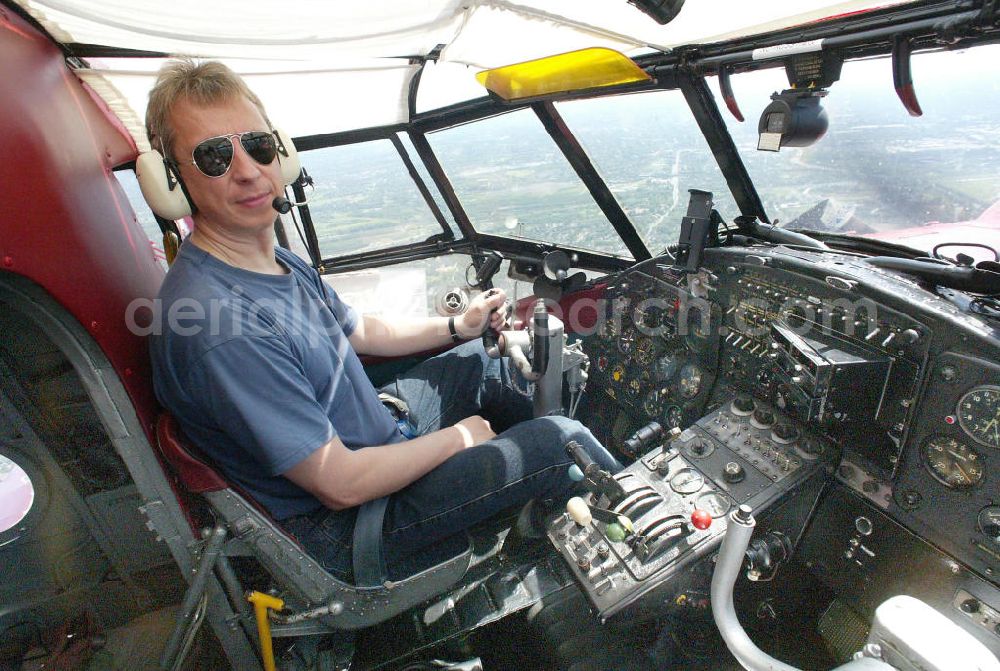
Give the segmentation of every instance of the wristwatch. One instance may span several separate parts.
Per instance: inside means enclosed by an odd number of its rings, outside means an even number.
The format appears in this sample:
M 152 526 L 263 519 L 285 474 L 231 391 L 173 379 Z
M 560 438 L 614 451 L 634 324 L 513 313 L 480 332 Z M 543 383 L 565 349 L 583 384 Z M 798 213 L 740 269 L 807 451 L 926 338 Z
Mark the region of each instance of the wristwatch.
M 457 331 L 455 324 L 455 315 L 449 317 L 448 322 L 448 328 L 453 342 L 460 342 L 463 338 Z

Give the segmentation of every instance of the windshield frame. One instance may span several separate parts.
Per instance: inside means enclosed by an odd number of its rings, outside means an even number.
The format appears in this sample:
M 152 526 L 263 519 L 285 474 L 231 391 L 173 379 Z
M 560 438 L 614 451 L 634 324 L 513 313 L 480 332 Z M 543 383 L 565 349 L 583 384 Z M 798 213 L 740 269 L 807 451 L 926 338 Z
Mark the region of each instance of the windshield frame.
M 477 253 L 481 248 L 534 258 L 550 249 L 561 248 L 574 254 L 580 267 L 611 271 L 651 257 L 649 252 L 631 221 L 552 102 L 616 96 L 636 91 L 633 86 L 611 87 L 602 91 L 560 95 L 544 101 L 506 103 L 492 94 L 427 112 L 413 113 L 419 78 L 415 77 L 410 90 L 410 120 L 407 124 L 296 138 L 295 143 L 302 151 L 385 138 L 394 139 L 397 132 L 405 132 L 448 208 L 451 221 L 436 206 L 424 187 L 418 186 L 442 227 L 442 234 L 423 242 L 339 257 L 315 258 L 322 272 L 339 272 L 368 265 L 386 265 L 435 254 L 460 252 Z M 531 108 L 635 259 L 538 241 L 511 239 L 478 231 L 470 220 L 447 175 L 425 136 L 429 133 L 525 108 Z M 893 38 L 907 40 L 912 52 L 941 49 L 938 32 L 942 16 L 951 16 L 960 25 L 975 26 L 979 32 L 956 34 L 952 41 L 954 49 L 986 42 L 1000 42 L 1000 31 L 979 10 L 959 11 L 965 6 L 952 0 L 914 7 L 888 8 L 763 34 L 747 39 L 685 47 L 666 53 L 647 54 L 633 59 L 655 79 L 649 90 L 681 90 L 741 213 L 735 220 L 738 229 L 752 230 L 756 221 L 769 222 L 769 218 L 707 82 L 706 77 L 785 67 L 783 58 L 756 59 L 756 49 L 820 39 L 824 50 L 836 48 L 846 61 L 891 53 Z M 419 174 L 408 164 L 410 175 L 420 184 Z M 405 163 L 408 152 L 397 146 Z M 451 224 L 458 228 L 461 236 L 456 239 Z

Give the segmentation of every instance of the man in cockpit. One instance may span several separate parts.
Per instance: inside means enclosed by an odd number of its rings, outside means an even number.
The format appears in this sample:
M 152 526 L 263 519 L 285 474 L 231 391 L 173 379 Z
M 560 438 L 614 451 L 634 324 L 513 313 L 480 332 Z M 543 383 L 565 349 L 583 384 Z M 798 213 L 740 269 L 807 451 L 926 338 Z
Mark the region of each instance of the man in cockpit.
M 503 316 L 504 292 L 476 295 L 466 313 L 451 319 L 396 320 L 356 313 L 298 256 L 274 245 L 272 200 L 283 192 L 273 129 L 258 98 L 237 75 L 220 63 L 179 60 L 165 66 L 150 94 L 146 120 L 150 143 L 162 152 L 182 182 L 193 208 L 194 228 L 167 275 L 160 293 L 164 329 L 150 341 L 158 400 L 176 416 L 187 436 L 233 481 L 254 497 L 333 573 L 350 580 L 353 530 L 358 507 L 388 496 L 382 530 L 383 548 L 390 567 L 401 567 L 479 521 L 534 501 L 564 502 L 573 488 L 564 444 L 579 441 L 603 468 L 617 471 L 619 464 L 580 423 L 561 417 L 532 418 L 530 401 L 513 389 L 506 365 L 486 357 L 478 338 L 486 325 L 498 326 Z M 409 405 L 409 423 L 397 423 L 366 376 L 358 355 L 401 356 L 476 339 L 420 364 L 391 384 L 388 390 Z

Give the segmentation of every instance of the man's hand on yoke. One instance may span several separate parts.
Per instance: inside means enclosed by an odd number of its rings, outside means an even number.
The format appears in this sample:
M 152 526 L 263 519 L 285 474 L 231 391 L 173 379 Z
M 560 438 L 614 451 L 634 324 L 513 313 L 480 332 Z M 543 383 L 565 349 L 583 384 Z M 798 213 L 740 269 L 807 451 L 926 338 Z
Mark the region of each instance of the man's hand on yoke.
M 491 289 L 473 297 L 467 310 L 456 320 L 459 333 L 468 338 L 473 338 L 481 335 L 487 325 L 496 330 L 501 329 L 507 320 L 506 293 L 501 289 Z

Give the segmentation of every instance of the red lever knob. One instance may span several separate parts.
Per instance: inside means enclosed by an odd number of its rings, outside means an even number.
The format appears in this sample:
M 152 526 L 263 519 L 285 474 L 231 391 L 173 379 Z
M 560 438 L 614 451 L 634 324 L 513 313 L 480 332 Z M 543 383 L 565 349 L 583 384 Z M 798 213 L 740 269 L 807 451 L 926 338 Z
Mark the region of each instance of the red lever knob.
M 697 529 L 704 530 L 710 527 L 713 519 L 710 513 L 700 509 L 695 509 L 691 516 L 691 524 Z

